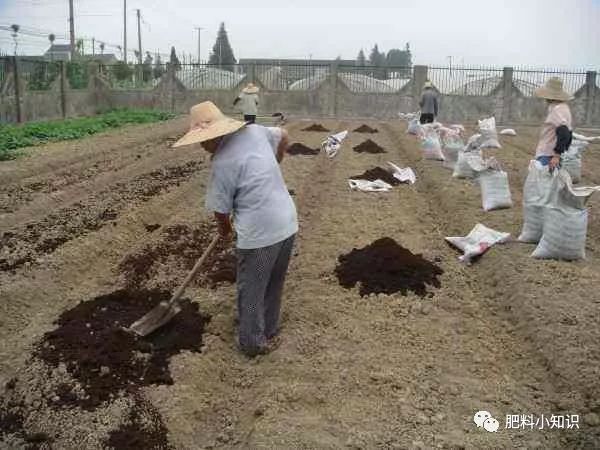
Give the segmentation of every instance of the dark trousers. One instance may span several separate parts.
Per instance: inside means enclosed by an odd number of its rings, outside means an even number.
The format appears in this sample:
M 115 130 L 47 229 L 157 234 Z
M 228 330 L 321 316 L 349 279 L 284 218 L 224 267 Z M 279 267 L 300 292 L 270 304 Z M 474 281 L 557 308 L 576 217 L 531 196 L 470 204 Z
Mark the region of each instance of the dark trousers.
M 434 121 L 434 114 L 428 113 L 422 113 L 420 116 L 420 123 L 422 124 L 433 123 Z
M 239 345 L 242 351 L 250 356 L 258 354 L 266 346 L 267 340 L 275 336 L 278 331 L 282 294 L 286 275 L 292 251 L 295 235 L 280 242 L 267 247 L 252 249 L 237 249 L 237 297 L 239 324 Z
M 244 121 L 248 123 L 254 124 L 255 123 L 256 115 L 244 115 Z

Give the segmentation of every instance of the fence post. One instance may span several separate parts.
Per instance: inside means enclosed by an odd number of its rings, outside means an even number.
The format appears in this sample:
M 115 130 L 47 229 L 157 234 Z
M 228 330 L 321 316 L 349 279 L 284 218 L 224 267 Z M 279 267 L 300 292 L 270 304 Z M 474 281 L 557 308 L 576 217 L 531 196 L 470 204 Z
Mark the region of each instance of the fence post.
M 250 80 L 252 83 L 256 83 L 256 64 L 254 63 L 252 63 L 250 69 Z
M 502 93 L 503 99 L 501 116 L 500 118 L 501 122 L 506 124 L 510 121 L 511 113 L 512 96 L 513 88 L 513 77 L 514 69 L 511 67 L 503 67 L 503 78 Z
M 593 123 L 594 118 L 593 116 L 595 104 L 595 100 L 597 88 L 596 87 L 597 72 L 593 71 L 587 71 L 586 74 L 586 105 L 585 124 L 591 126 Z
M 21 101 L 20 76 L 18 68 L 18 58 L 15 56 L 12 57 L 13 67 L 14 90 L 15 92 L 15 104 L 17 123 L 22 123 L 23 119 L 22 116 Z
M 330 67 L 331 73 L 333 95 L 332 102 L 332 112 L 334 117 L 337 117 L 338 111 L 338 62 L 333 62 Z
M 66 69 L 66 65 L 64 61 L 60 61 L 60 90 L 61 108 L 62 118 L 65 119 L 67 115 L 67 107 L 66 90 L 67 76 Z
M 419 105 L 421 94 L 422 89 L 424 85 L 428 78 L 428 66 L 420 65 L 416 65 L 413 67 L 412 102 L 412 109 L 415 111 L 419 109 Z
M 172 63 L 168 67 L 169 90 L 170 98 L 170 106 L 171 112 L 175 112 L 175 94 L 176 80 L 175 67 Z

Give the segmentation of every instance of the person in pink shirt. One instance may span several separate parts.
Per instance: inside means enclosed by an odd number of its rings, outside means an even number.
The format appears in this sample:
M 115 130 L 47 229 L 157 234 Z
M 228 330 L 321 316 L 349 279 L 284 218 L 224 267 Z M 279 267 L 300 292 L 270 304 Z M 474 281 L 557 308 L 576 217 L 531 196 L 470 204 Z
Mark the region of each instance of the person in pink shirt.
M 559 167 L 562 153 L 568 150 L 572 140 L 572 132 L 573 128 L 571 111 L 567 102 L 572 99 L 571 95 L 564 91 L 562 80 L 558 78 L 550 78 L 543 87 L 536 89 L 535 95 L 546 100 L 548 104 L 548 114 L 542 126 L 535 157 L 544 166 L 548 165 L 551 171 Z

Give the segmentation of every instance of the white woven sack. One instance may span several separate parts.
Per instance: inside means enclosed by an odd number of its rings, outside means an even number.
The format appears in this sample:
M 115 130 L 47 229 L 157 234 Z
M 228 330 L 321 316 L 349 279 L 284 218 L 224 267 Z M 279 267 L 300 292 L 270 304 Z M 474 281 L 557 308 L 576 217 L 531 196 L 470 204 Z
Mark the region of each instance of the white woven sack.
M 547 207 L 544 216 L 544 220 L 543 235 L 537 247 L 532 254 L 533 258 L 548 259 L 576 260 L 585 258 L 585 247 L 587 231 L 588 215 L 587 209 L 582 210 L 559 207 Z
M 550 189 L 549 202 L 544 217 L 543 236 L 532 255 L 536 258 L 570 260 L 585 259 L 585 247 L 588 218 L 588 212 L 585 207 L 586 203 L 594 192 L 600 191 L 600 186 L 574 188 L 569 173 L 562 169 L 554 173 Z
M 458 178 L 468 178 L 472 179 L 476 177 L 477 173 L 485 169 L 484 162 L 482 156 L 481 151 L 461 151 L 458 155 L 457 161 L 454 167 L 453 177 Z
M 423 155 L 425 159 L 429 160 L 433 160 L 444 161 L 444 156 L 442 150 L 441 142 L 438 134 L 433 126 L 424 126 L 424 134 L 421 139 L 421 143 L 423 151 Z
M 480 120 L 478 122 L 479 127 L 479 131 L 482 137 L 480 146 L 483 148 L 501 148 L 497 133 L 495 120 L 494 116 L 486 119 Z
M 484 211 L 489 211 L 499 209 L 512 208 L 512 202 L 507 172 L 499 170 L 486 170 L 478 175 L 478 180 L 481 188 L 482 200 L 482 204 Z
M 421 124 L 420 123 L 418 118 L 414 118 L 408 122 L 408 127 L 406 133 L 409 134 L 419 136 L 423 134 L 423 128 Z
M 553 177 L 550 173 L 547 166 L 543 166 L 538 162 L 533 160 L 530 162 L 528 175 L 525 181 L 523 192 L 523 203 L 524 221 L 522 231 L 518 238 L 519 241 L 529 243 L 538 243 L 542 237 L 543 231 L 544 218 L 546 207 L 549 202 L 550 191 L 553 181 Z

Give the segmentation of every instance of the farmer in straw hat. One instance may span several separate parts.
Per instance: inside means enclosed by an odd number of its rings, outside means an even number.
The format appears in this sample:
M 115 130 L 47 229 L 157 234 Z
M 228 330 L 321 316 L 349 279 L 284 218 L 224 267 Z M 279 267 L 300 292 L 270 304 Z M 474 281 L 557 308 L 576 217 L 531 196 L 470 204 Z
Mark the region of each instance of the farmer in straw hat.
M 544 166 L 548 165 L 551 170 L 559 167 L 561 154 L 568 150 L 572 140 L 572 117 L 570 109 L 566 102 L 572 99 L 571 95 L 564 91 L 561 79 L 557 78 L 550 78 L 543 87 L 536 89 L 535 95 L 546 100 L 548 104 L 548 114 L 542 126 L 535 157 Z
M 421 99 L 419 105 L 421 109 L 420 124 L 433 123 L 435 118 L 438 114 L 438 100 L 437 95 L 430 81 L 426 81 L 423 87 L 423 91 Z
M 239 348 L 249 356 L 266 352 L 273 346 L 275 337 L 278 333 L 282 291 L 294 240 L 298 229 L 296 208 L 286 187 L 279 165 L 289 144 L 287 132 L 279 128 L 269 128 L 239 121 L 226 117 L 212 102 L 203 102 L 191 108 L 191 127 L 189 132 L 173 146 L 176 147 L 199 142 L 205 150 L 212 155 L 211 174 L 206 197 L 206 208 L 214 213 L 220 235 L 227 240 L 232 234 L 231 213 L 237 236 L 237 301 L 239 321 Z
M 244 117 L 244 121 L 250 123 L 254 123 L 258 112 L 258 106 L 259 102 L 258 97 L 259 88 L 250 81 L 234 101 L 234 106 L 238 105 L 239 108 L 242 112 Z

